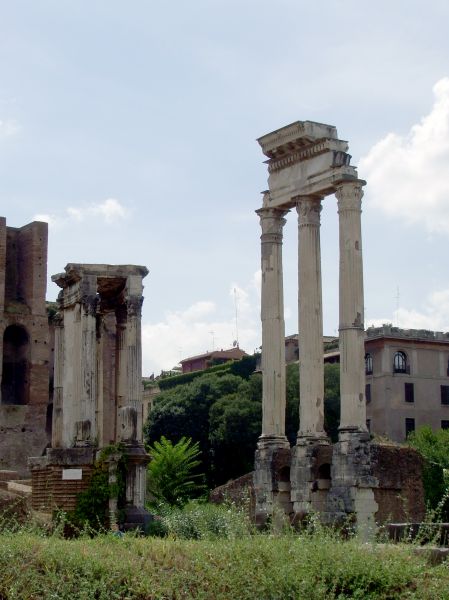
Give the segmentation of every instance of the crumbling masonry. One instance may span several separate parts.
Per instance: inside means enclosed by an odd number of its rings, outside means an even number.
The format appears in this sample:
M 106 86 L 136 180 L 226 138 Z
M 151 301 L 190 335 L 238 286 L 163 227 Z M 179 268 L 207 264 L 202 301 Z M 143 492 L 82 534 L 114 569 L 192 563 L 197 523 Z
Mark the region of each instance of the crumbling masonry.
M 0 377 L 1 381 L 0 422 L 0 470 L 16 470 L 21 477 L 28 473 L 27 460 L 30 454 L 41 455 L 50 441 L 51 429 L 51 401 L 49 389 L 49 376 L 51 357 L 49 330 L 45 299 L 47 271 L 47 242 L 48 232 L 46 223 L 34 222 L 19 228 L 8 227 L 4 217 L 0 217 Z

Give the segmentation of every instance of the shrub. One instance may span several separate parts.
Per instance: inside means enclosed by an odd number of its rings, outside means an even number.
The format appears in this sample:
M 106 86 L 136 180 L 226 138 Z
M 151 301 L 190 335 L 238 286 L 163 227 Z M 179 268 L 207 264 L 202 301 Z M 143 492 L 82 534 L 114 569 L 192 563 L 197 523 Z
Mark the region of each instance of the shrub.
M 205 477 L 201 474 L 195 474 L 194 470 L 202 463 L 198 459 L 200 452 L 198 442 L 192 444 L 192 439 L 183 437 L 178 443 L 174 444 L 162 436 L 159 442 L 155 442 L 148 450 L 152 459 L 148 467 L 148 489 L 151 495 L 157 500 L 165 502 L 171 505 L 183 505 L 189 498 L 202 492 L 205 488 L 202 481 Z

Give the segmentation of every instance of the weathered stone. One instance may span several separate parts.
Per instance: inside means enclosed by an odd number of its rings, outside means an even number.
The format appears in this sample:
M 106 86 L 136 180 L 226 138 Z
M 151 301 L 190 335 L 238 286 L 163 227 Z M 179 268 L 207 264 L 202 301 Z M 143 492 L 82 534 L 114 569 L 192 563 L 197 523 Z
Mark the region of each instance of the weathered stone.
M 48 450 L 45 461 L 30 460 L 36 497 L 33 501 L 36 506 L 47 507 L 58 502 L 57 507 L 68 510 L 74 505 L 74 494 L 87 487 L 97 450 L 119 442 L 124 444 L 126 459 L 126 508 L 131 516 L 144 509 L 146 466 L 149 458 L 143 447 L 142 415 L 143 409 L 141 371 L 141 332 L 142 280 L 148 272 L 145 267 L 130 265 L 90 265 L 73 263 L 67 265 L 64 273 L 56 275 L 52 278 L 62 289 L 58 299 L 59 313 L 55 321 L 55 410 L 53 414 L 53 431 L 52 448 Z M 81 473 L 72 474 L 63 472 L 67 468 L 80 467 Z M 48 481 L 46 488 L 42 483 L 46 476 Z

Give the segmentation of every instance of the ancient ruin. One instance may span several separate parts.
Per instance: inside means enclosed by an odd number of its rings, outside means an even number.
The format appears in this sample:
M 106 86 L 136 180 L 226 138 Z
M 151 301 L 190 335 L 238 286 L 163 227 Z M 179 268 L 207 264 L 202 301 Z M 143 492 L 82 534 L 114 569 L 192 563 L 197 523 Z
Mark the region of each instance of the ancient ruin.
M 56 507 L 66 510 L 74 509 L 77 494 L 87 487 L 97 452 L 106 446 L 122 443 L 126 454 L 126 500 L 125 511 L 127 524 L 140 524 L 145 517 L 144 509 L 147 455 L 142 442 L 141 308 L 143 299 L 142 279 L 149 273 L 144 266 L 118 265 L 67 264 L 64 273 L 53 276 L 53 280 L 62 290 L 58 296 L 59 311 L 55 319 L 54 407 L 51 446 L 44 457 L 31 458 L 29 462 L 32 474 L 33 490 L 32 504 L 34 509 L 47 510 Z M 111 477 L 115 476 L 113 460 L 111 466 Z
M 261 307 L 262 331 L 263 423 L 256 453 L 254 483 L 257 521 L 262 524 L 278 505 L 294 519 L 300 519 L 312 511 L 320 512 L 324 520 L 333 521 L 349 514 L 355 516 L 360 531 L 373 529 L 385 511 L 386 497 L 397 514 L 403 505 L 393 506 L 390 492 L 420 497 L 414 518 L 422 517 L 422 490 L 408 484 L 407 473 L 398 470 L 395 477 L 389 479 L 381 468 L 387 451 L 371 443 L 366 424 L 364 345 L 364 312 L 361 225 L 361 203 L 365 182 L 359 178 L 355 167 L 351 166 L 347 142 L 340 140 L 335 127 L 308 121 L 294 123 L 261 137 L 258 141 L 267 159 L 269 190 L 264 193 L 262 209 L 257 210 L 261 225 L 262 302 Z M 341 417 L 338 442 L 332 446 L 324 430 L 324 383 L 320 237 L 320 216 L 323 198 L 335 194 L 338 204 L 340 247 L 339 280 Z M 298 276 L 299 283 L 300 423 L 296 444 L 291 450 L 285 434 L 285 378 L 284 319 L 282 269 L 282 241 L 285 216 L 293 207 L 298 214 L 299 257 Z M 408 454 L 404 459 L 418 482 L 419 460 Z
M 20 228 L 8 227 L 4 217 L 0 217 L 0 376 L 1 382 L 0 423 L 0 470 L 16 470 L 16 476 L 24 476 L 28 473 L 27 456 L 43 454 L 51 436 L 51 409 L 50 378 L 51 348 L 45 298 L 47 271 L 47 249 L 48 227 L 46 223 L 34 222 Z

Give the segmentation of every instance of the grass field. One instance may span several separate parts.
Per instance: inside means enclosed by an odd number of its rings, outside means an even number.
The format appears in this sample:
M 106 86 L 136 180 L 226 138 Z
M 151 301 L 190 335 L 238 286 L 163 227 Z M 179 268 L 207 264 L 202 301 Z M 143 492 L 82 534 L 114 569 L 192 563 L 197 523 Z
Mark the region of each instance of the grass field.
M 163 538 L 115 537 L 111 534 L 67 540 L 57 536 L 47 536 L 24 530 L 0 533 L 0 598 L 23 600 L 95 599 L 102 600 L 125 599 L 170 599 L 195 598 L 221 600 L 252 599 L 285 599 L 326 600 L 349 598 L 368 599 L 372 598 L 397 599 L 416 598 L 442 600 L 449 599 L 449 567 L 444 565 L 430 567 L 424 559 L 414 556 L 410 547 L 402 546 L 361 545 L 356 540 L 342 541 L 324 533 L 297 535 L 249 535 L 239 539 L 191 540 Z

